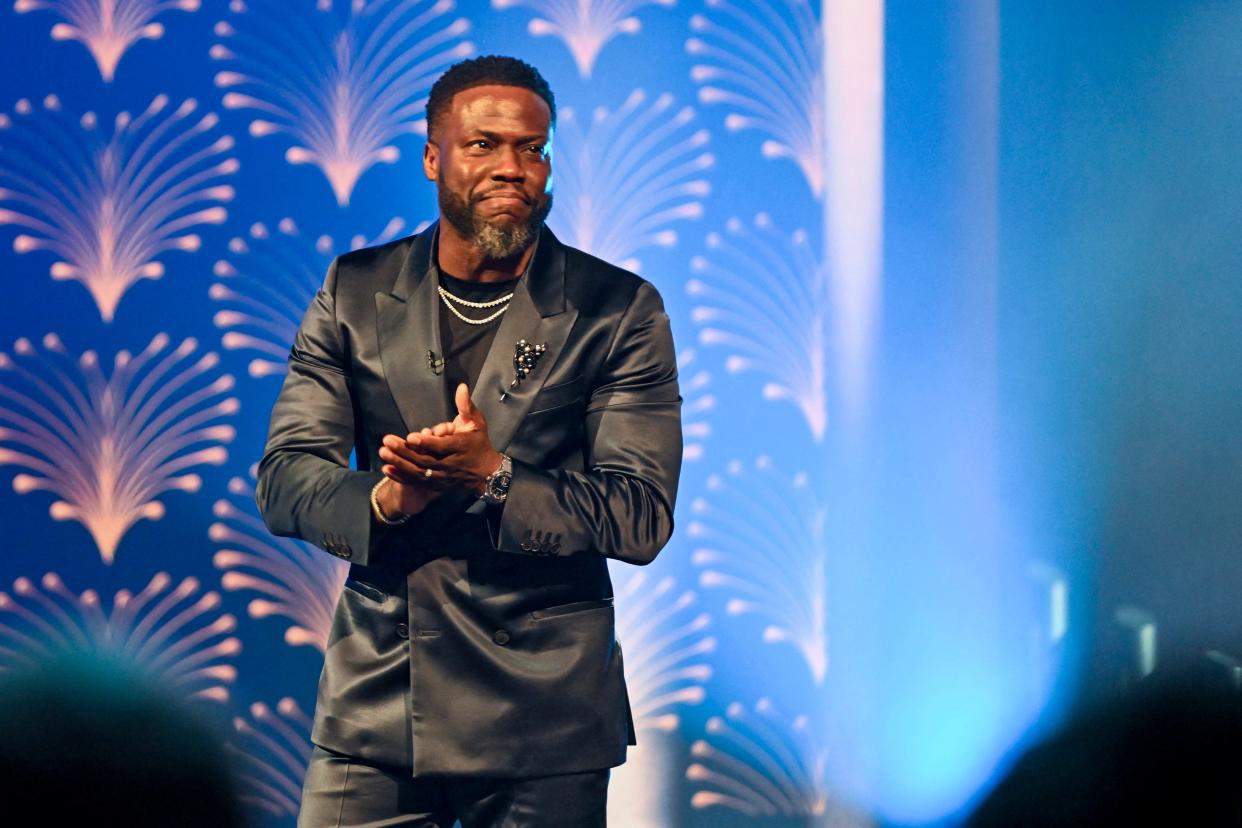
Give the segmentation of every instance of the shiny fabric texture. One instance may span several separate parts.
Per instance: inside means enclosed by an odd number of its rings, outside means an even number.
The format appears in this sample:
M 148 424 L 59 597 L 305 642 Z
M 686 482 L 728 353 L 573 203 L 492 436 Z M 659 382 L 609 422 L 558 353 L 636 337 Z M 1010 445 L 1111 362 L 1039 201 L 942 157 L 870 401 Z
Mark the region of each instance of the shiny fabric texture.
M 440 353 L 433 226 L 420 235 L 343 255 L 334 261 L 296 336 L 258 475 L 256 499 L 270 531 L 307 540 L 351 562 L 350 575 L 335 614 L 317 701 L 312 740 L 331 751 L 424 774 L 517 778 L 565 774 L 619 765 L 633 736 L 606 559 L 646 564 L 669 539 L 682 451 L 676 357 L 666 313 L 655 288 L 640 278 L 562 244 L 544 227 L 529 273 L 518 283 L 471 396 L 486 417 L 493 445 L 513 458 L 513 484 L 499 515 L 468 495 L 443 496 L 403 526 L 384 527 L 371 519 L 368 493 L 379 477 L 378 443 L 385 433 L 403 434 L 450 418 L 444 377 L 430 369 L 427 355 Z M 514 389 L 513 349 L 520 339 L 548 345 L 536 368 Z M 352 449 L 359 469 L 347 468 Z
M 411 777 L 403 770 L 371 765 L 315 748 L 304 782 L 301 810 L 297 825 L 302 828 L 450 828 L 460 819 L 462 828 L 602 828 L 606 825 L 608 769 L 518 780 L 487 778 L 439 777 Z

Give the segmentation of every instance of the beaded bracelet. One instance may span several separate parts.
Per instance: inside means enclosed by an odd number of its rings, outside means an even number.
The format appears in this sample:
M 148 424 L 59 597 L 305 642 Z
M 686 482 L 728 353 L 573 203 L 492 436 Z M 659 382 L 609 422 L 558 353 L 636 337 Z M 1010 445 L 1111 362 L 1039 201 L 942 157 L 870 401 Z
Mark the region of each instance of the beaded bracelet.
M 370 493 L 370 503 L 374 514 L 379 521 L 387 525 L 399 525 L 403 524 L 410 519 L 411 515 L 404 515 L 398 519 L 389 519 L 383 512 L 378 502 L 378 493 L 381 486 L 388 482 L 389 478 L 384 477 L 375 484 Z

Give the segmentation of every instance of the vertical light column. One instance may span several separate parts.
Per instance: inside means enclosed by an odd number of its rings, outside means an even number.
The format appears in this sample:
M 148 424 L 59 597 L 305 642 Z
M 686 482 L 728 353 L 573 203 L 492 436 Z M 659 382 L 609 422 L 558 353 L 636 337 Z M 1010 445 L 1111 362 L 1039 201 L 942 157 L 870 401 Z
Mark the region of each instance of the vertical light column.
M 869 386 L 868 371 L 877 319 L 882 268 L 884 120 L 884 5 L 882 0 L 824 0 L 822 10 L 825 86 L 826 185 L 824 216 L 828 269 L 833 299 L 836 363 L 843 425 L 853 431 L 862 423 Z

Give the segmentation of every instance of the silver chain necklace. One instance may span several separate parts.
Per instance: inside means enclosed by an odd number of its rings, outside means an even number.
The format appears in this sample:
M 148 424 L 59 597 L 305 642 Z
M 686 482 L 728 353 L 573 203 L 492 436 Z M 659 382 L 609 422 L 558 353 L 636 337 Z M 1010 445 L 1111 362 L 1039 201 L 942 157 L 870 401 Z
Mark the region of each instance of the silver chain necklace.
M 511 292 L 499 298 L 485 302 L 478 302 L 467 300 L 452 294 L 442 286 L 438 286 L 437 290 L 446 307 L 460 320 L 470 325 L 482 325 L 497 319 L 506 311 L 514 294 Z M 473 319 L 466 316 L 454 306 L 454 302 L 470 308 L 484 309 L 502 305 L 497 311 L 481 319 Z

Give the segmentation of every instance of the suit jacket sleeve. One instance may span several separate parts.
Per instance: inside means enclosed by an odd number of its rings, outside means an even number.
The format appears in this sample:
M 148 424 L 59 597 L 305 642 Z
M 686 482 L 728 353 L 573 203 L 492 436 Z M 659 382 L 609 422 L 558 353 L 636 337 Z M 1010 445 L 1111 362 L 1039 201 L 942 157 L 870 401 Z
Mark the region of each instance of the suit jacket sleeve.
M 286 378 L 272 412 L 267 443 L 257 474 L 256 501 L 268 529 L 275 535 L 298 537 L 359 564 L 367 564 L 393 529 L 374 522 L 370 507 L 370 490 L 382 476 L 378 471 L 349 469 L 349 456 L 354 444 L 355 427 L 348 356 L 342 346 L 335 310 L 337 260 L 332 261 L 325 282 L 305 314 L 291 349 Z
M 586 550 L 639 565 L 650 563 L 672 535 L 674 505 L 682 455 L 682 441 L 676 359 L 667 313 L 655 288 L 643 281 L 623 313 L 587 406 L 585 429 L 587 471 L 545 470 L 514 458 L 512 484 L 497 527 L 492 527 L 496 548 L 508 552 L 567 555 Z

